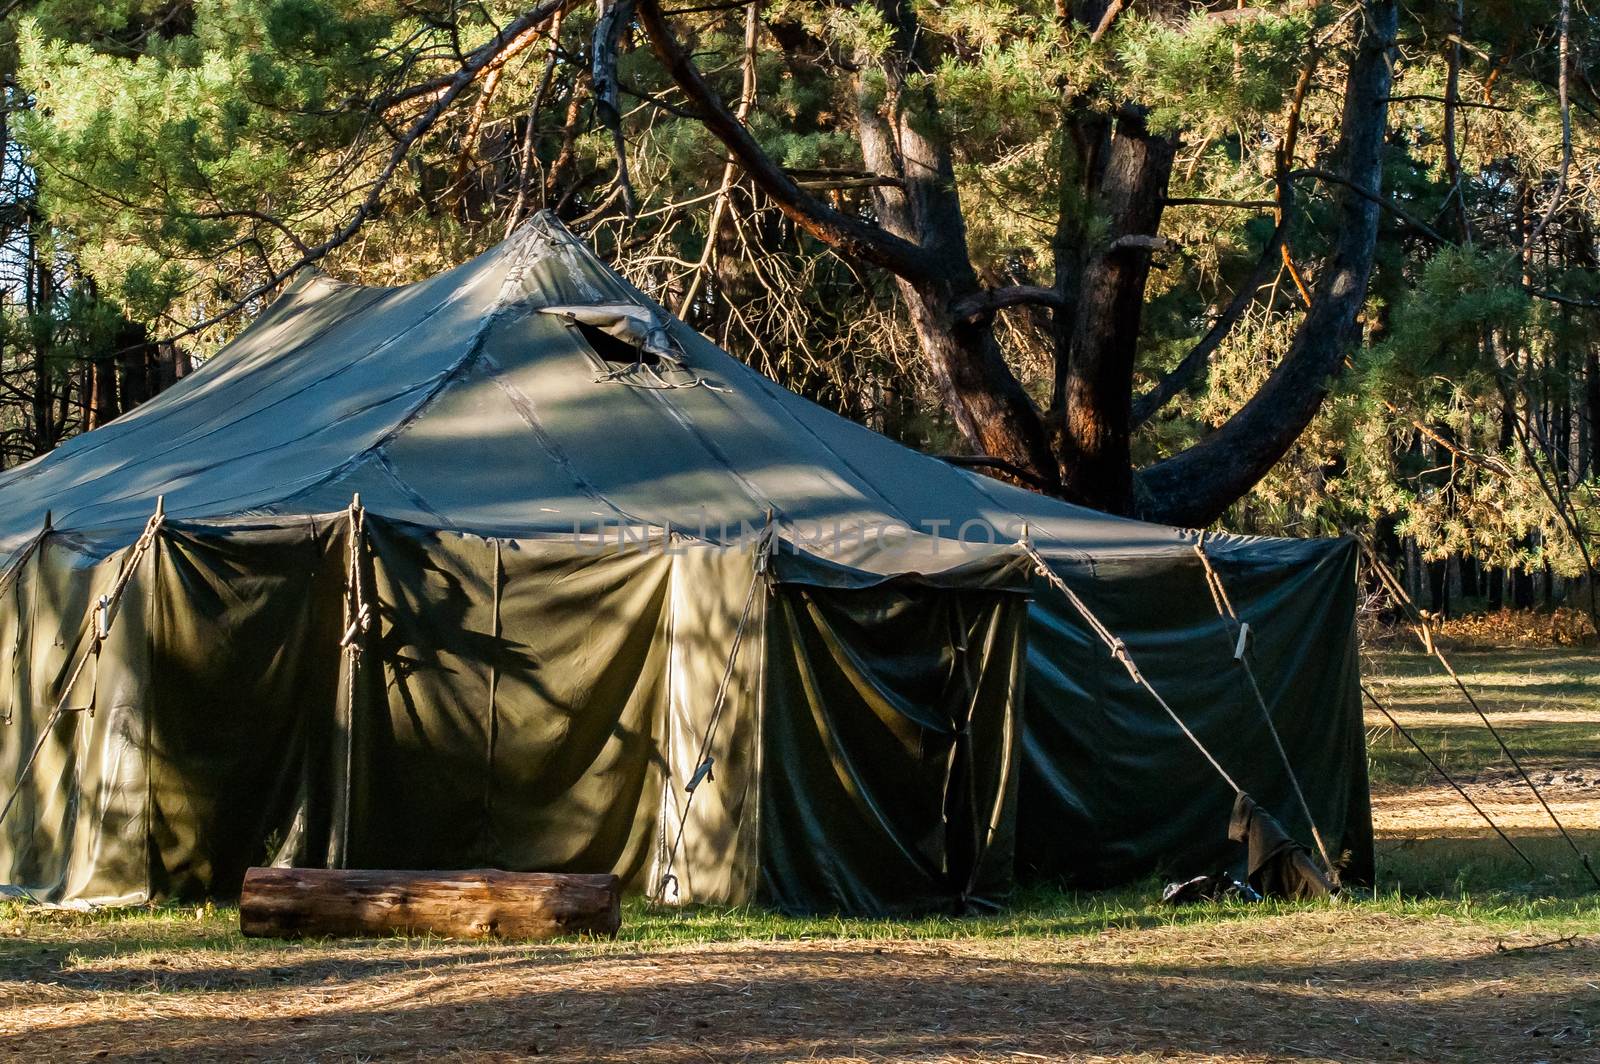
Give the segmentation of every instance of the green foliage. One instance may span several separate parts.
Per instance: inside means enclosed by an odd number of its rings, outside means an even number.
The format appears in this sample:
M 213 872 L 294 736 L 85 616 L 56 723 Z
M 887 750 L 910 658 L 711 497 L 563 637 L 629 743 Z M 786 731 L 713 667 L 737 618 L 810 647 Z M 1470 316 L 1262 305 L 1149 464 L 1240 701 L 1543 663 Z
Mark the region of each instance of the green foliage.
M 1522 328 L 1530 308 L 1528 294 L 1507 282 L 1517 265 L 1506 253 L 1487 253 L 1468 248 L 1446 248 L 1430 257 L 1406 292 L 1404 302 L 1390 313 L 1387 334 L 1366 352 L 1363 367 L 1367 377 L 1361 390 L 1372 396 L 1418 396 L 1430 380 L 1441 380 L 1456 388 L 1478 391 L 1495 380 L 1499 367 L 1484 338 L 1496 332 L 1503 334 Z
M 1125 20 L 1114 38 L 1118 56 L 1125 67 L 1127 89 L 1134 98 L 1154 101 L 1149 123 L 1160 131 L 1218 130 L 1258 124 L 1276 115 L 1312 49 L 1311 38 L 1326 18 L 1323 4 L 1302 13 L 1223 22 L 1199 12 L 1184 23 L 1171 25 L 1158 20 Z

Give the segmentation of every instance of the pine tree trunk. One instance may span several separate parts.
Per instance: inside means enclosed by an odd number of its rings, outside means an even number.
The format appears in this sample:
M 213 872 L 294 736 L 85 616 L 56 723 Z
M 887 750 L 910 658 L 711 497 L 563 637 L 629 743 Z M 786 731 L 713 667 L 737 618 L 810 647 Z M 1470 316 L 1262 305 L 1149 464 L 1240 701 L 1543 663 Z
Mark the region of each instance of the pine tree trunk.
M 1133 374 L 1153 244 L 1159 226 L 1173 162 L 1175 141 L 1150 134 L 1141 116 L 1126 114 L 1116 118 L 1078 111 L 1062 134 L 1063 174 L 1081 178 L 1075 263 L 1058 263 L 1058 282 L 1071 309 L 1070 330 L 1057 339 L 1067 345 L 1064 358 L 1058 353 L 1061 406 L 1057 446 L 1066 497 L 1076 502 L 1123 516 L 1134 512 L 1131 431 Z M 1100 236 L 1093 246 L 1088 246 L 1091 210 Z
M 936 107 L 924 91 L 908 87 L 904 69 L 889 61 L 883 71 L 890 89 L 884 100 L 864 81 L 857 86 L 857 128 L 866 165 L 875 173 L 896 176 L 899 184 L 874 190 L 881 225 L 891 233 L 930 252 L 938 271 L 919 278 L 896 277 L 915 333 L 945 405 L 963 436 L 984 454 L 1002 460 L 1050 483 L 1059 481 L 1061 473 L 1036 407 L 1005 361 L 989 319 L 957 321 L 952 309 L 959 301 L 982 290 L 970 256 L 949 138 L 939 126 Z M 907 57 L 914 53 L 913 31 L 903 23 Z
M 1585 387 L 1588 433 L 1588 452 L 1585 472 L 1592 476 L 1600 477 L 1600 349 L 1591 346 L 1586 356 Z

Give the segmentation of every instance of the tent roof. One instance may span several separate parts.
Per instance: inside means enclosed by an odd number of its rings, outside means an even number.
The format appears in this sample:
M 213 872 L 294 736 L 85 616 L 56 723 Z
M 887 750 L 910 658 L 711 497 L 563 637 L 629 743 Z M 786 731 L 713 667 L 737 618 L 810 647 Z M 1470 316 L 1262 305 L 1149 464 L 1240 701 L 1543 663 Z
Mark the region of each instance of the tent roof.
M 507 241 L 457 268 L 407 287 L 373 288 L 340 283 L 308 270 L 234 342 L 174 387 L 101 429 L 71 439 L 46 456 L 0 474 L 0 560 L 15 553 L 38 532 L 48 510 L 55 526 L 110 551 L 132 540 L 164 493 L 168 515 L 186 522 L 330 513 L 344 509 L 357 491 L 368 510 L 396 519 L 485 536 L 617 536 L 619 527 L 667 526 L 713 541 L 773 514 L 787 538 L 850 569 L 879 573 L 946 570 L 985 553 L 959 549 L 956 541 L 1014 538 L 1024 520 L 1034 544 L 1051 556 L 1079 559 L 1189 550 L 1195 533 L 1100 514 L 1008 486 L 907 449 L 779 387 L 711 344 L 616 275 L 551 215 L 525 222 Z M 539 312 L 573 305 L 645 308 L 683 356 L 644 370 L 605 361 L 606 345 L 588 340 L 569 314 Z M 1231 539 L 1232 548 L 1289 542 Z M 613 333 L 633 326 L 625 313 Z

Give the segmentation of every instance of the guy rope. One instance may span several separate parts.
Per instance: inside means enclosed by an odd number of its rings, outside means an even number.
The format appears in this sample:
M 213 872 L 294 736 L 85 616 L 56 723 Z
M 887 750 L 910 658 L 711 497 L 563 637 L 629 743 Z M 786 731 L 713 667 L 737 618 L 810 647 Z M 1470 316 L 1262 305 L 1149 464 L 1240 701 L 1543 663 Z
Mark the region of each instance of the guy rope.
M 1202 564 L 1214 605 L 1228 633 L 1229 640 L 1234 646 L 1233 657 L 1243 671 L 1311 832 L 1327 873 L 1332 877 L 1338 875 L 1331 856 L 1313 815 L 1300 781 L 1274 722 L 1254 672 L 1250 659 L 1251 630 L 1248 624 L 1240 620 L 1229 599 L 1219 573 L 1214 568 L 1205 550 L 1205 533 L 1203 529 L 1194 549 Z
M 359 493 L 354 493 L 347 511 L 347 568 L 344 610 L 345 629 L 340 641 L 341 653 L 344 657 L 345 712 L 347 712 L 344 775 L 345 797 L 340 808 L 340 840 L 349 839 L 350 802 L 348 794 L 354 768 L 354 720 L 356 709 L 358 672 L 361 666 L 364 637 L 371 627 L 372 614 L 370 605 L 366 600 L 363 579 L 363 557 L 365 541 L 365 511 Z
M 1114 659 L 1123 665 L 1132 679 L 1151 696 L 1236 795 L 1243 794 L 1242 789 L 1156 689 L 1147 680 L 1139 669 L 1124 642 L 1110 631 L 1071 588 L 1056 574 L 1047 561 L 1032 545 L 1025 529 L 1017 544 L 1033 562 L 1037 573 L 1062 594 L 1105 645 Z
M 1355 536 L 1374 573 L 1393 601 L 1407 617 L 1424 647 L 1439 663 L 1496 742 L 1499 748 L 1537 800 L 1543 810 L 1596 886 L 1600 888 L 1600 876 L 1593 867 L 1590 856 L 1579 848 L 1553 809 L 1495 726 L 1456 672 L 1432 636 L 1426 619 L 1394 574 L 1364 538 Z
M 1475 801 L 1464 789 L 1398 720 L 1364 683 L 1360 686 L 1363 693 L 1378 711 L 1383 714 L 1398 733 L 1407 740 L 1428 763 L 1518 856 L 1535 874 L 1540 874 L 1540 870 L 1526 854 Z
M 19 770 L 16 785 L 0 812 L 0 825 L 4 822 L 15 804 L 43 748 L 63 714 L 74 689 L 91 658 L 97 657 L 104 640 L 108 638 L 118 603 L 144 555 L 155 542 L 165 519 L 164 496 L 158 496 L 155 510 L 138 539 L 124 559 L 117 579 L 110 593 L 100 597 L 91 611 L 80 644 L 83 648 L 82 654 L 64 686 L 55 707 L 41 730 L 29 756 Z

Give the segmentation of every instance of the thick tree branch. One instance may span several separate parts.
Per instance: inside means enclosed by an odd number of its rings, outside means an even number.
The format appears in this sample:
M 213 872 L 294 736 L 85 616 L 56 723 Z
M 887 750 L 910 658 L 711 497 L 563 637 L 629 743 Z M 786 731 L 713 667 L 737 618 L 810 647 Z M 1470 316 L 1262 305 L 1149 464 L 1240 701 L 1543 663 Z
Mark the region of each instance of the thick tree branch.
M 989 317 L 999 310 L 1022 305 L 1042 305 L 1059 311 L 1065 308 L 1066 301 L 1061 291 L 1053 287 L 1033 285 L 1016 285 L 999 288 L 988 288 L 954 303 L 951 308 L 952 316 L 960 321 L 973 322 Z
M 848 256 L 880 266 L 906 279 L 925 279 L 940 272 L 925 250 L 878 227 L 836 210 L 796 183 L 763 149 L 705 80 L 673 32 L 656 0 L 637 0 L 638 17 L 657 56 L 687 98 L 700 109 L 702 122 L 726 147 L 759 188 L 803 230 L 830 247 Z
M 1206 333 L 1174 368 L 1162 377 L 1155 386 L 1134 401 L 1130 428 L 1136 430 L 1147 422 L 1159 409 L 1196 379 L 1208 364 L 1211 357 L 1256 298 L 1258 291 L 1276 267 L 1284 242 L 1287 226 L 1287 220 L 1279 221 L 1245 284 L 1240 287 L 1228 305 Z
M 1148 392 L 1134 400 L 1129 431 L 1135 431 L 1205 370 L 1212 355 L 1254 302 L 1257 293 L 1273 270 L 1275 260 L 1281 259 L 1304 296 L 1304 286 L 1289 254 L 1287 235 L 1294 204 L 1294 190 L 1290 172 L 1296 154 L 1303 107 L 1320 60 L 1320 51 L 1314 51 L 1301 69 L 1290 103 L 1283 136 L 1275 154 L 1276 199 L 1268 201 L 1254 201 L 1275 210 L 1276 225 L 1256 265 L 1244 286 L 1239 289 L 1218 319 L 1187 355 Z
M 1150 519 L 1194 527 L 1209 524 L 1264 476 L 1294 444 L 1320 408 L 1353 338 L 1375 254 L 1389 91 L 1392 83 L 1391 55 L 1397 33 L 1397 0 L 1369 0 L 1348 74 L 1341 137 L 1344 193 L 1338 197 L 1339 229 L 1331 259 L 1318 280 L 1315 297 L 1284 358 L 1253 397 L 1223 425 L 1189 449 L 1147 468 L 1139 476 L 1141 512 Z

